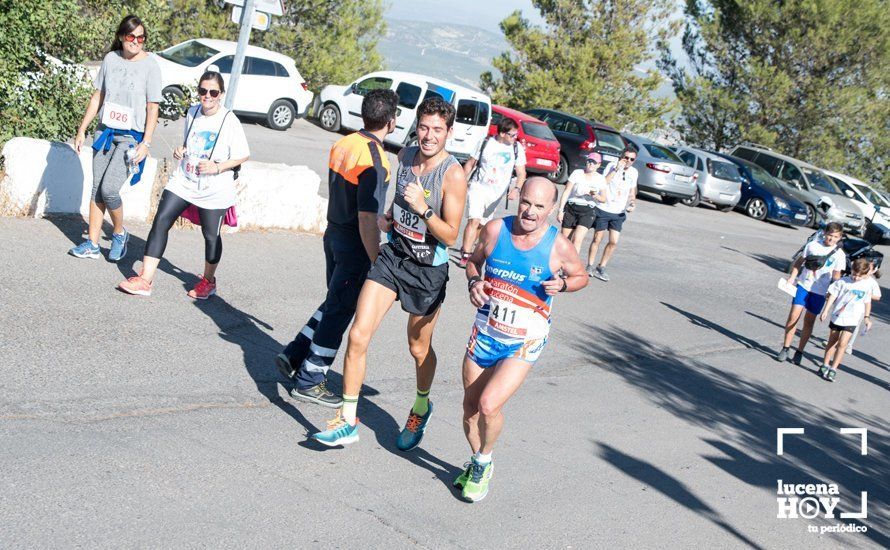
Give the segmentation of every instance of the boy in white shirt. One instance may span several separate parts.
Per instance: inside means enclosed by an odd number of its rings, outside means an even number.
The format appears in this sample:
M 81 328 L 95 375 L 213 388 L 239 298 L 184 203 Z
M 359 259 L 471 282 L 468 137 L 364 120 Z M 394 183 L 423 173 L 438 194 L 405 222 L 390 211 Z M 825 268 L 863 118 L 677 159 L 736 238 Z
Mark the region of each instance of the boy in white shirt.
M 869 273 L 871 265 L 867 259 L 861 258 L 854 261 L 849 276 L 841 278 L 830 285 L 826 302 L 819 319 L 824 322 L 830 317 L 829 327 L 831 331 L 819 374 L 826 380 L 833 382 L 845 350 L 855 329 L 864 318 L 866 330 L 869 330 L 872 324 L 870 317 L 873 286 Z

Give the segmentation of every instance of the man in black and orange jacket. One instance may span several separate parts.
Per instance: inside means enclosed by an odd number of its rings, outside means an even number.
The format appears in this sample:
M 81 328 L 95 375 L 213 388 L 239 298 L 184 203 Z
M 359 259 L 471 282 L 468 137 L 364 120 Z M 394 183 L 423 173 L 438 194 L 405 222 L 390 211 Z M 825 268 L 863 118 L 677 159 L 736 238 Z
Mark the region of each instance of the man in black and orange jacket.
M 338 140 L 331 149 L 329 160 L 329 197 L 327 217 L 328 225 L 324 235 L 324 245 L 328 291 L 325 299 L 294 339 L 276 359 L 276 365 L 285 376 L 297 383 L 290 393 L 295 398 L 334 408 L 341 407 L 342 398 L 326 388 L 326 374 L 336 355 L 344 334 L 355 313 L 358 296 L 370 267 L 378 255 L 380 235 L 377 217 L 382 217 L 391 170 L 381 141 L 395 129 L 398 96 L 391 89 L 369 91 L 362 104 L 363 129 Z

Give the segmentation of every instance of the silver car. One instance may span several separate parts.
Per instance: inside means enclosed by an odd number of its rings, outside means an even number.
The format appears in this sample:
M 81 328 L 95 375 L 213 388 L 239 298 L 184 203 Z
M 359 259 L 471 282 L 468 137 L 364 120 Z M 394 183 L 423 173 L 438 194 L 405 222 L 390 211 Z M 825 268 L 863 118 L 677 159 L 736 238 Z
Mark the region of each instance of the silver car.
M 692 198 L 681 201 L 687 206 L 694 207 L 701 202 L 705 202 L 715 205 L 720 211 L 729 212 L 734 208 L 741 198 L 741 190 L 742 176 L 738 169 L 735 165 L 716 155 L 702 150 L 683 146 L 672 148 L 684 162 L 695 170 L 694 178 L 697 186 L 696 194 Z
M 736 146 L 730 154 L 756 163 L 789 187 L 789 191 L 797 196 L 801 190 L 819 196 L 829 207 L 820 208 L 818 203 L 813 203 L 811 198 L 802 198 L 806 205 L 827 222 L 838 222 L 849 232 L 861 235 L 865 227 L 863 216 L 859 210 L 820 169 L 808 163 L 775 152 L 766 148 L 752 145 Z M 817 225 L 814 218 L 811 226 Z
M 633 165 L 638 171 L 639 176 L 637 184 L 639 190 L 659 195 L 665 204 L 673 205 L 682 200 L 691 198 L 695 195 L 697 188 L 694 178 L 695 171 L 684 163 L 676 154 L 664 146 L 642 137 L 626 134 L 621 134 L 625 139 L 637 152 L 637 157 Z

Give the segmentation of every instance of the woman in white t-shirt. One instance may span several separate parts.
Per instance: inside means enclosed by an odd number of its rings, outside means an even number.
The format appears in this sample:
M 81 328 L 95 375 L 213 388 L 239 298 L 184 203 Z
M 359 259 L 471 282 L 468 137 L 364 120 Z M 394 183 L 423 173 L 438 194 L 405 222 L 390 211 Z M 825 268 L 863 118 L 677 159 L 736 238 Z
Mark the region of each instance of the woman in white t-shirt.
M 154 276 L 166 246 L 168 234 L 174 222 L 189 207 L 196 206 L 205 242 L 205 266 L 203 276 L 188 294 L 193 299 L 205 299 L 216 292 L 215 273 L 222 254 L 221 227 L 230 208 L 234 206 L 236 198 L 235 182 L 237 170 L 249 157 L 249 149 L 243 129 L 236 116 L 221 105 L 224 92 L 223 80 L 219 72 L 209 71 L 202 75 L 197 89 L 202 103 L 189 109 L 185 122 L 184 145 L 174 150 L 173 157 L 181 162 L 173 171 L 164 190 L 147 240 L 142 273 L 119 284 L 119 288 L 131 294 L 150 295 Z
M 843 230 L 841 225 L 833 222 L 826 225 L 821 235 L 806 244 L 801 255 L 794 263 L 787 284 L 797 286 L 797 291 L 786 321 L 783 346 L 776 358 L 780 362 L 786 361 L 796 332 L 796 326 L 802 314 L 804 319 L 799 343 L 792 360 L 795 364 L 800 365 L 803 357 L 803 351 L 811 335 L 815 319 L 822 311 L 826 299 L 825 295 L 831 283 L 840 278 L 846 266 L 846 258 L 841 245 Z
M 605 178 L 597 171 L 603 159 L 599 153 L 591 152 L 585 156 L 586 164 L 584 170 L 578 169 L 573 171 L 569 176 L 558 210 L 557 219 L 562 225 L 562 232 L 572 243 L 580 254 L 581 245 L 587 233 L 594 223 L 595 217 L 594 211 L 598 201 L 603 203 L 606 199 L 605 192 Z
M 870 329 L 872 323 L 870 317 L 873 288 L 873 282 L 869 275 L 871 264 L 868 259 L 860 258 L 853 262 L 850 275 L 833 282 L 828 289 L 827 301 L 820 317 L 820 321 L 826 321 L 830 315 L 829 327 L 831 331 L 819 374 L 828 381 L 834 381 L 840 363 L 852 335 L 859 323 L 865 321 L 866 331 Z

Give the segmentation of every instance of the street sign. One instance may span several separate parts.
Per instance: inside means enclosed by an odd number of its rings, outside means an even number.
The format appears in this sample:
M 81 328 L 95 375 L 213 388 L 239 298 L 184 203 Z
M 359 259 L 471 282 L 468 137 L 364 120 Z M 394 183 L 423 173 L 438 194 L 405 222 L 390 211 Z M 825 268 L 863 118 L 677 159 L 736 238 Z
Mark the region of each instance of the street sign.
M 280 16 L 284 15 L 284 7 L 283 0 L 255 0 L 255 11 L 263 12 L 272 15 Z M 225 0 L 226 3 L 229 3 L 239 7 L 243 7 L 245 0 Z M 240 22 L 236 20 L 235 22 Z
M 252 28 L 257 30 L 264 31 L 270 28 L 272 16 L 268 13 L 258 11 L 254 11 L 251 23 Z M 233 6 L 232 13 L 232 22 L 237 23 L 241 22 L 243 8 L 239 6 Z

